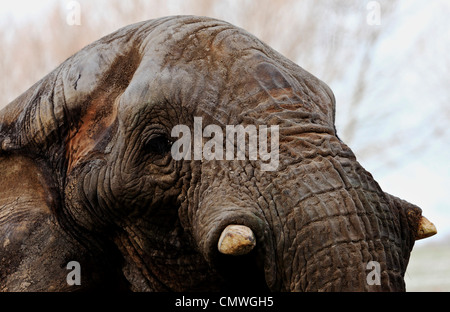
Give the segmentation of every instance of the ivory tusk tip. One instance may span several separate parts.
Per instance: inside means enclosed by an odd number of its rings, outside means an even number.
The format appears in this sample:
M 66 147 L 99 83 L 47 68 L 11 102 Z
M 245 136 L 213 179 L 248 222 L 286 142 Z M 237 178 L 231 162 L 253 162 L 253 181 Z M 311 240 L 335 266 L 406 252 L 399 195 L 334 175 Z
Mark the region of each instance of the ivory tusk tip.
M 428 220 L 428 219 L 423 216 L 422 216 L 419 222 L 419 226 L 416 235 L 416 240 L 418 240 L 432 236 L 436 234 L 437 234 L 437 230 L 434 224 Z
M 248 254 L 256 245 L 256 240 L 254 235 L 251 229 L 246 226 L 240 225 L 228 225 L 222 232 L 218 242 L 218 249 L 222 254 L 231 255 L 241 255 Z

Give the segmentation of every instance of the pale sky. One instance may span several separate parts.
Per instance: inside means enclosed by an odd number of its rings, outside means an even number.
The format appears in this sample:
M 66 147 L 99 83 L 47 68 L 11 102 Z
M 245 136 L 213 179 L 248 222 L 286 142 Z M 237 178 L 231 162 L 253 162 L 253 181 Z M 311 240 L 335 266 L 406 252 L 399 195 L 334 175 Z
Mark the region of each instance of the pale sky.
M 40 14 L 47 9 L 50 5 L 57 0 L 12 0 L 10 1 L 0 1 L 0 18 L 2 21 L 6 18 L 9 17 L 19 22 L 24 19 L 39 18 Z

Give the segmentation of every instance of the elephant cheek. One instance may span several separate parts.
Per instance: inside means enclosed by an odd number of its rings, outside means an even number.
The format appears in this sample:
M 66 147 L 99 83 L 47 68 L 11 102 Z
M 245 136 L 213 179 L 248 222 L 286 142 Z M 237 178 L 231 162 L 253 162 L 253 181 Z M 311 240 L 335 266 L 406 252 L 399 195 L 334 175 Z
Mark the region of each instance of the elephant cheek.
M 206 205 L 198 210 L 194 219 L 193 234 L 199 249 L 209 264 L 223 276 L 228 282 L 227 289 L 234 290 L 256 289 L 264 291 L 275 288 L 274 253 L 272 247 L 272 235 L 267 224 L 257 210 L 250 207 L 235 206 L 228 201 L 218 201 L 216 197 L 214 200 L 205 200 Z

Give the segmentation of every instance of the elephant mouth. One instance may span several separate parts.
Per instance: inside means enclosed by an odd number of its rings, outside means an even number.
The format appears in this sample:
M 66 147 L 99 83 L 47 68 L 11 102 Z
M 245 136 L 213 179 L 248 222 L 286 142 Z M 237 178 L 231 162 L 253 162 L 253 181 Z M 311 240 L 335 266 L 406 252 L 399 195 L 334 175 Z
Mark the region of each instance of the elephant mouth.
M 209 262 L 224 280 L 224 289 L 231 291 L 256 291 L 261 292 L 278 291 L 276 280 L 276 267 L 274 264 L 274 251 L 269 228 L 259 217 L 244 215 L 234 215 L 216 222 L 207 235 L 206 252 L 205 256 Z

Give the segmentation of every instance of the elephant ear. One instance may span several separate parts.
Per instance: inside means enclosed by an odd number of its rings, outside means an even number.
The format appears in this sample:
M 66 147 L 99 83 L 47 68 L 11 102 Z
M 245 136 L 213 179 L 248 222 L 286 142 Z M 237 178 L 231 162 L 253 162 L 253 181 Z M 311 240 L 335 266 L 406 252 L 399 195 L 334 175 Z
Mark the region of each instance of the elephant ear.
M 128 85 L 140 61 L 139 49 L 134 38 L 135 33 L 139 25 L 130 25 L 89 45 L 68 59 L 52 72 L 39 81 L 0 112 L 0 153 L 5 152 L 23 151 L 39 155 L 45 155 L 47 159 L 60 160 L 65 158 L 69 170 L 102 139 L 115 119 L 117 112 L 117 99 Z
M 128 85 L 140 61 L 140 48 L 135 39 L 140 24 L 126 27 L 89 45 L 71 57 L 0 111 L 0 175 L 2 179 L 0 203 L 0 253 L 3 257 L 0 272 L 0 290 L 45 290 L 66 289 L 67 263 L 72 260 L 80 261 L 86 274 L 95 274 L 98 278 L 90 278 L 94 284 L 119 276 L 111 264 L 91 259 L 102 259 L 95 250 L 88 249 L 71 236 L 58 219 L 61 202 L 61 188 L 63 179 L 78 162 L 110 135 L 116 118 L 118 100 Z M 82 288 L 96 286 L 84 282 Z

